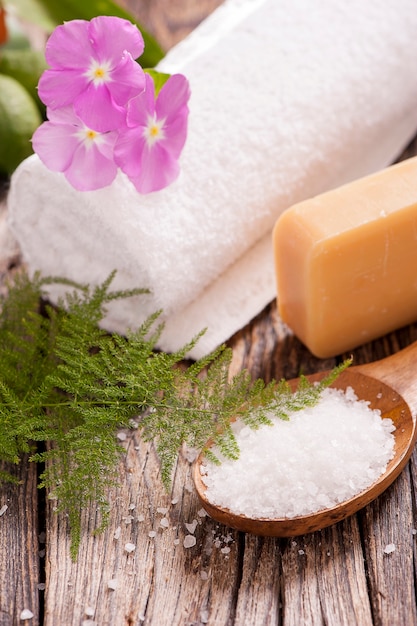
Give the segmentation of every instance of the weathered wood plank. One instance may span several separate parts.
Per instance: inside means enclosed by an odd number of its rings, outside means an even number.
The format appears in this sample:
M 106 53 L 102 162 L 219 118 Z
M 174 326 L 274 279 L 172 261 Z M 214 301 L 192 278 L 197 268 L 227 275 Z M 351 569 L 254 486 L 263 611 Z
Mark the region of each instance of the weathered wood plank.
M 38 501 L 36 468 L 33 464 L 28 467 L 26 457 L 18 467 L 1 465 L 1 469 L 9 472 L 19 480 L 19 484 L 2 484 L 0 490 L 0 626 L 14 626 L 20 623 L 21 612 L 26 609 L 34 615 L 30 622 L 31 626 L 36 626 L 40 625 L 39 600 L 40 590 L 38 585 L 42 583 L 40 567 L 40 551 L 44 547 L 39 543 L 38 528 Z
M 374 622 L 379 626 L 397 625 L 404 626 L 417 623 L 416 600 L 416 593 L 414 575 L 414 552 L 415 538 L 413 531 L 415 527 L 414 508 L 411 486 L 410 471 L 406 468 L 390 488 L 360 514 L 363 530 L 363 543 L 369 581 L 369 593 L 373 609 Z M 389 552 L 391 545 L 394 551 Z

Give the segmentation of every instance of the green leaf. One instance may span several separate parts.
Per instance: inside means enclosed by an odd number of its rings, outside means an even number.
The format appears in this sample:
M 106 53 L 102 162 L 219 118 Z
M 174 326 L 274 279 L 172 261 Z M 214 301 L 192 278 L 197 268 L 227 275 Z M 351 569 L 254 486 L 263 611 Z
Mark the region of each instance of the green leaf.
M 141 65 L 147 67 L 153 67 L 164 57 L 164 52 L 157 42 L 141 25 L 131 14 L 111 0 L 7 0 L 16 7 L 22 17 L 30 15 L 32 20 L 50 32 L 55 26 L 74 19 L 83 19 L 88 20 L 100 15 L 109 15 L 119 17 L 130 21 L 138 26 L 144 39 L 145 49 L 140 59 Z
M 155 97 L 157 97 L 160 91 L 171 75 L 166 73 L 159 72 L 153 69 L 147 69 L 143 70 L 150 75 L 153 79 L 155 88 Z

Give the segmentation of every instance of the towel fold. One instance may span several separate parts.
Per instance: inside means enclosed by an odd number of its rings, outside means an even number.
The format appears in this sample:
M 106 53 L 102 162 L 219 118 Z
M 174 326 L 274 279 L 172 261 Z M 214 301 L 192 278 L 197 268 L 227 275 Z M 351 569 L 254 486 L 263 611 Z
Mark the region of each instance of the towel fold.
M 417 13 L 414 0 L 319 0 L 228 0 L 182 42 L 172 49 L 158 67 L 163 71 L 185 73 L 191 84 L 189 134 L 181 159 L 181 175 L 175 183 L 160 192 L 141 196 L 121 173 L 109 188 L 91 192 L 76 192 L 62 175 L 48 171 L 35 154 L 21 164 L 13 175 L 8 199 L 9 221 L 30 270 L 91 283 L 101 282 L 116 268 L 115 288 L 148 287 L 152 294 L 111 304 L 104 327 L 119 332 L 136 327 L 151 313 L 161 308 L 166 326 L 158 347 L 170 351 L 181 346 L 205 326 L 208 330 L 189 356 L 202 357 L 246 324 L 276 296 L 271 231 L 278 216 L 292 204 L 384 167 L 395 159 L 417 130 Z

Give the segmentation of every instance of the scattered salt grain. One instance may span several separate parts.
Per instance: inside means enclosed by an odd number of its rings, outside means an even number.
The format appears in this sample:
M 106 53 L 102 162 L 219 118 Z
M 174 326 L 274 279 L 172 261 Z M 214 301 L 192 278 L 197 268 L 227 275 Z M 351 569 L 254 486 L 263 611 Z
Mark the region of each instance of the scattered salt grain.
M 87 607 L 85 610 L 85 615 L 89 617 L 93 617 L 95 612 L 95 609 L 92 607 Z
M 108 581 L 107 585 L 110 590 L 116 590 L 118 585 L 118 581 L 116 579 L 112 579 Z
M 371 409 L 368 402 L 359 400 L 351 387 L 345 391 L 329 388 L 324 391 L 318 404 L 291 414 L 287 422 L 273 415 L 269 416 L 274 423 L 274 427 L 266 426 L 254 430 L 238 421 L 232 425 L 240 450 L 240 457 L 236 461 L 223 458 L 219 450 L 215 449 L 215 453 L 222 461 L 220 465 L 207 461 L 201 466 L 202 478 L 207 487 L 206 496 L 211 503 L 228 508 L 235 513 L 257 518 L 293 517 L 308 514 L 331 507 L 356 495 L 371 485 L 384 472 L 388 462 L 393 457 L 395 439 L 392 433 L 395 429 L 391 419 L 382 419 L 380 411 Z
M 207 516 L 207 513 L 204 508 L 201 508 L 197 513 L 197 515 L 201 518 L 203 518 Z
M 184 539 L 183 544 L 184 548 L 190 548 L 196 545 L 196 539 L 194 535 L 186 535 Z
M 127 436 L 125 432 L 121 432 L 117 433 L 117 439 L 120 441 L 125 441 L 127 437 Z
M 156 533 L 157 535 L 156 531 L 149 531 L 148 533 L 148 537 L 151 538 L 152 538 L 156 537 Z
M 200 576 L 202 580 L 208 580 L 208 575 L 207 571 L 203 570 L 201 571 L 200 572 Z
M 0 509 L 0 517 L 7 511 L 8 507 L 7 503 L 6 505 L 5 503 Z
M 175 497 L 177 498 L 175 498 L 171 500 L 171 504 L 174 505 L 178 504 L 179 500 L 179 498 Z
M 186 523 L 184 524 L 186 528 L 190 534 L 194 534 L 197 526 L 197 520 L 193 520 L 193 522 L 191 523 Z
M 160 521 L 160 526 L 164 528 L 168 528 L 169 526 L 169 519 L 165 517 L 163 517 Z
M 166 507 L 158 507 L 157 510 L 157 512 L 163 515 L 166 515 L 167 511 L 168 513 L 168 508 Z
M 124 548 L 127 553 L 131 553 L 135 551 L 136 547 L 135 544 L 131 543 L 126 543 Z
M 417 534 L 417 530 L 413 528 L 411 532 L 413 534 L 411 535 L 416 535 Z
M 384 553 L 387 554 L 393 553 L 396 549 L 396 548 L 395 544 L 391 543 L 389 544 L 387 544 L 384 549 Z
M 121 526 L 117 527 L 115 531 L 113 536 L 115 540 L 118 540 L 120 538 L 121 534 Z
M 20 618 L 21 621 L 29 620 L 33 618 L 34 616 L 33 612 L 32 611 L 28 609 L 25 609 L 21 611 Z

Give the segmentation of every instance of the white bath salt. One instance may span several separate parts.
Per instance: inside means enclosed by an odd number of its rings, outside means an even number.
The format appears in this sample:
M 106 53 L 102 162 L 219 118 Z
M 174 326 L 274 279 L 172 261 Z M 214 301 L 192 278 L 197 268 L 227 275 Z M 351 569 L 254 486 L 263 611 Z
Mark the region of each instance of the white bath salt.
M 231 550 L 231 548 L 227 546 L 224 547 L 220 549 L 221 553 L 225 554 L 229 554 Z
M 119 540 L 119 539 L 121 535 L 121 528 L 119 525 L 115 530 L 113 536 L 115 540 Z
M 156 533 L 157 535 L 156 531 L 149 531 L 148 533 L 148 537 L 151 538 L 152 538 L 156 537 Z
M 131 543 L 126 543 L 124 547 L 124 548 L 127 553 L 131 553 L 135 551 L 136 549 L 136 548 L 135 544 Z
M 187 530 L 190 534 L 194 534 L 198 523 L 196 519 L 195 519 L 191 522 L 193 523 L 186 523 L 184 524 Z
M 126 440 L 127 438 L 127 434 L 124 432 L 121 432 L 117 433 L 117 439 L 122 442 Z
M 196 537 L 193 535 L 186 535 L 184 539 L 183 544 L 184 548 L 190 548 L 196 545 Z
M 165 517 L 163 517 L 160 521 L 160 526 L 164 528 L 168 528 L 170 524 L 169 519 Z
M 252 429 L 238 421 L 233 426 L 240 451 L 239 459 L 235 461 L 223 458 L 218 450 L 213 450 L 222 462 L 218 465 L 206 460 L 201 467 L 202 479 L 207 487 L 205 495 L 210 502 L 251 518 L 289 518 L 313 513 L 323 509 L 330 508 L 356 495 L 371 485 L 385 471 L 387 464 L 394 454 L 395 439 L 392 432 L 396 429 L 391 419 L 382 419 L 380 411 L 371 409 L 368 402 L 359 399 L 350 387 L 345 391 L 329 388 L 324 391 L 320 400 L 315 406 L 292 413 L 288 422 L 270 414 L 275 425 L 262 427 L 257 430 Z
M 168 508 L 166 507 L 158 507 L 157 510 L 157 512 L 163 515 L 166 515 L 167 511 L 168 513 Z
M 88 617 L 93 617 L 95 612 L 95 609 L 92 607 L 86 607 L 85 611 L 85 615 Z
M 207 513 L 204 508 L 201 508 L 197 513 L 197 515 L 201 518 L 203 518 L 207 516 Z
M 396 549 L 396 548 L 395 544 L 391 543 L 385 546 L 384 551 L 385 554 L 389 554 L 393 553 Z
M 0 508 L 0 517 L 4 515 L 8 508 L 8 506 L 9 505 L 5 504 Z
M 203 580 L 208 580 L 208 575 L 207 571 L 203 570 L 201 570 L 200 573 L 200 578 Z
M 33 618 L 34 616 L 34 615 L 32 611 L 28 609 L 23 609 L 21 612 L 20 616 L 20 620 L 23 621 L 29 620 Z
M 130 509 L 128 510 L 134 510 L 136 508 L 136 504 L 132 503 L 130 503 L 128 508 Z
M 108 588 L 108 589 L 112 590 L 116 590 L 118 586 L 118 582 L 117 579 L 110 579 L 107 584 Z
M 38 583 L 37 586 L 38 590 L 41 591 L 45 591 L 46 587 L 46 584 L 44 583 Z
M 177 497 L 171 500 L 171 504 L 174 505 L 178 504 L 179 500 L 179 498 Z
M 416 535 L 417 534 L 417 530 L 413 528 L 411 532 L 412 535 Z
M 141 514 L 137 516 L 137 521 L 139 522 L 143 522 L 145 519 L 144 515 L 142 514 Z

